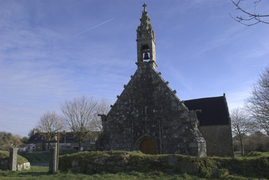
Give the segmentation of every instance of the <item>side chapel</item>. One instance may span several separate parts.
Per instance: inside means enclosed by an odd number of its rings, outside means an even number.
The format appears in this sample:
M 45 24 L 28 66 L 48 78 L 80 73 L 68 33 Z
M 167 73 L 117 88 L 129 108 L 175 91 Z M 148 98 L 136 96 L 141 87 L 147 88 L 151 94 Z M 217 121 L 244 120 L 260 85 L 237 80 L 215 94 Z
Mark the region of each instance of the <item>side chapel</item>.
M 217 156 L 233 156 L 233 150 L 230 119 L 225 94 L 219 97 L 205 98 L 185 101 L 181 101 L 176 95 L 176 91 L 171 89 L 166 81 L 162 78 L 161 73 L 156 71 L 157 65 L 156 60 L 154 32 L 146 8 L 146 3 L 143 7 L 141 22 L 137 29 L 137 70 L 127 85 L 124 85 L 124 89 L 107 115 L 100 115 L 102 120 L 103 132 L 96 142 L 96 149 L 100 151 L 119 150 L 123 150 L 130 151 L 139 150 L 147 154 L 179 154 L 196 156 L 201 157 L 216 155 Z

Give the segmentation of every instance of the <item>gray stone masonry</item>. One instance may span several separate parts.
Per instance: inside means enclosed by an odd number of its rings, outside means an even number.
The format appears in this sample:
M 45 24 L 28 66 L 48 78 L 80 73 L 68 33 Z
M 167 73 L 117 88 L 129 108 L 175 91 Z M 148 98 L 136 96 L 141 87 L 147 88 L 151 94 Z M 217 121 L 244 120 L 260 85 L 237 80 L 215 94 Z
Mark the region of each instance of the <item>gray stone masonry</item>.
M 17 169 L 15 170 L 20 171 L 23 169 L 29 170 L 30 168 L 30 164 L 28 161 L 27 163 L 19 164 L 18 163 L 16 167 Z M 2 159 L 4 160 L 0 160 L 0 169 L 4 169 L 3 170 L 9 169 L 9 163 L 7 162 L 10 162 L 6 159 Z
M 233 151 L 233 147 L 231 135 L 231 129 L 230 125 L 219 125 L 217 126 L 203 126 L 199 127 L 200 132 L 202 133 L 204 138 L 206 139 L 207 155 L 210 156 L 230 157 L 233 157 L 234 155 Z
M 57 146 L 50 149 L 49 160 L 49 171 L 55 173 L 57 170 L 57 166 L 56 168 L 57 164 L 57 147 Z
M 30 168 L 30 162 L 26 162 L 28 163 L 18 164 L 17 167 L 17 171 L 21 171 L 23 169 L 29 170 Z
M 17 169 L 17 156 L 18 148 L 10 148 L 9 153 L 10 151 L 9 160 L 9 170 L 16 171 Z
M 141 142 L 146 139 L 152 140 L 156 146 L 157 154 L 179 154 L 192 155 L 201 157 L 206 156 L 206 142 L 197 127 L 198 120 L 195 111 L 190 111 L 171 89 L 161 76 L 150 64 L 152 62 L 144 62 L 143 64 L 139 64 L 137 70 L 132 78 L 121 94 L 116 102 L 111 109 L 107 116 L 101 115 L 104 130 L 96 143 L 97 150 L 109 151 L 110 150 L 124 150 L 128 151 L 139 150 Z

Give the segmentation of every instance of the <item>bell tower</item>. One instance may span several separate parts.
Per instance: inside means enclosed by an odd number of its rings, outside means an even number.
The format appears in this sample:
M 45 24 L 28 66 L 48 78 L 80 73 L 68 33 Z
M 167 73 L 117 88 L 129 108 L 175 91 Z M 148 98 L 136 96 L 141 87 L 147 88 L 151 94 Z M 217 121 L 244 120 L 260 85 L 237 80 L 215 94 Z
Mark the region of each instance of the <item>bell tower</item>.
M 154 36 L 154 32 L 151 24 L 150 23 L 150 19 L 147 12 L 146 7 L 147 6 L 144 2 L 143 8 L 144 6 L 144 10 L 142 12 L 142 18 L 140 19 L 141 23 L 139 27 L 138 25 L 137 32 L 137 40 L 136 38 L 137 44 L 137 63 L 136 63 L 138 66 L 146 64 L 150 65 L 152 68 L 156 69 L 157 67 L 156 60 L 155 45 L 156 45 Z

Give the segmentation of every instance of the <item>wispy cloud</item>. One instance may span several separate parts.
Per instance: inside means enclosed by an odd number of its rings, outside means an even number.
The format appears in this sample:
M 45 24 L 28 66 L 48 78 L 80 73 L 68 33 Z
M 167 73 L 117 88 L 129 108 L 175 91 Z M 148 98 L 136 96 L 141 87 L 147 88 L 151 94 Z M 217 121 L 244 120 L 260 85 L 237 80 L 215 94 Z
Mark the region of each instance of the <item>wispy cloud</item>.
M 95 28 L 100 26 L 106 23 L 108 23 L 108 22 L 113 20 L 115 18 L 111 18 L 113 19 L 110 19 L 95 26 L 81 32 L 73 36 L 75 37 L 80 35 Z
M 14 7 L 1 11 L 1 34 L 0 38 L 1 42 L 0 51 L 0 83 L 1 87 L 0 92 L 1 96 L 0 101 L 0 110 L 1 130 L 7 128 L 12 129 L 17 132 L 22 132 L 17 129 L 22 129 L 27 132 L 36 125 L 35 124 L 41 115 L 48 110 L 54 110 L 59 112 L 59 103 L 65 100 L 71 99 L 82 94 L 89 95 L 93 95 L 97 92 L 91 90 L 95 85 L 97 88 L 99 83 L 103 84 L 109 82 L 100 81 L 100 78 L 105 79 L 105 75 L 99 73 L 107 74 L 102 68 L 107 68 L 107 72 L 111 70 L 109 66 L 117 64 L 122 67 L 129 66 L 125 63 L 118 63 L 118 59 L 110 58 L 108 54 L 102 56 L 94 57 L 100 48 L 100 55 L 104 47 L 107 51 L 113 53 L 112 46 L 101 44 L 90 42 L 85 48 L 85 44 L 77 42 L 75 48 L 72 48 L 74 39 L 69 39 L 64 35 L 59 32 L 40 26 L 33 27 L 29 22 L 31 18 L 22 6 L 15 3 Z M 113 20 L 113 18 L 75 35 L 75 37 Z M 116 81 L 120 77 L 114 77 L 110 74 L 110 81 Z M 17 123 L 16 128 L 11 122 L 15 119 Z M 11 12 L 16 8 L 16 16 Z

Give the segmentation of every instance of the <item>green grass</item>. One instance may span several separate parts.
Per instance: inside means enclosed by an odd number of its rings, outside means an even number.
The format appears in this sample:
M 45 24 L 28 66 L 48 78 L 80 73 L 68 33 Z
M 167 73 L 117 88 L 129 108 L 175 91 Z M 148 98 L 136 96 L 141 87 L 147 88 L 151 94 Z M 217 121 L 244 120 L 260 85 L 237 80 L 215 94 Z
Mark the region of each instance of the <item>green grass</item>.
M 34 163 L 32 164 L 41 163 L 47 163 L 49 160 L 49 151 L 38 151 L 30 153 L 26 152 L 19 152 L 18 154 L 22 156 L 28 160 L 31 164 Z
M 49 151 L 37 151 L 29 153 L 27 152 L 18 152 L 19 155 L 25 158 L 32 164 L 48 163 L 49 161 Z M 59 155 L 64 155 L 77 153 L 77 150 L 75 149 L 63 149 L 63 150 L 61 149 L 59 153 Z
M 267 152 L 260 152 L 256 151 L 252 151 L 244 155 L 244 157 L 258 157 L 269 156 L 269 151 Z
M 0 170 L 0 180 L 24 180 L 28 179 L 49 180 L 56 180 L 60 179 L 65 180 L 83 179 L 92 180 L 128 180 L 138 180 L 142 179 L 155 180 L 183 180 L 188 179 L 190 180 L 195 179 L 204 180 L 207 178 L 202 178 L 194 175 L 190 175 L 185 173 L 183 174 L 169 173 L 165 173 L 158 171 L 154 171 L 145 173 L 134 171 L 128 172 L 120 172 L 115 174 L 103 172 L 99 174 L 88 175 L 86 174 L 68 172 L 64 173 L 59 171 L 54 174 L 48 172 L 48 167 L 32 166 L 30 170 L 15 171 L 5 170 Z M 245 180 L 252 179 L 252 178 L 245 177 L 234 175 L 229 175 L 223 179 Z M 214 178 L 209 178 L 212 179 Z
M 7 151 L 0 150 L 0 159 L 9 159 L 9 152 Z M 17 162 L 18 164 L 22 164 L 27 162 L 29 161 L 25 158 L 19 155 L 17 155 Z
M 131 151 L 132 154 L 141 155 L 145 155 L 143 152 L 139 151 Z

